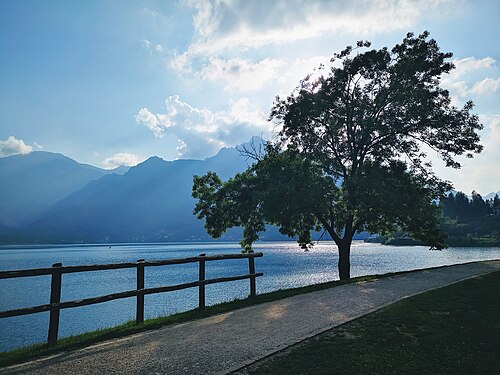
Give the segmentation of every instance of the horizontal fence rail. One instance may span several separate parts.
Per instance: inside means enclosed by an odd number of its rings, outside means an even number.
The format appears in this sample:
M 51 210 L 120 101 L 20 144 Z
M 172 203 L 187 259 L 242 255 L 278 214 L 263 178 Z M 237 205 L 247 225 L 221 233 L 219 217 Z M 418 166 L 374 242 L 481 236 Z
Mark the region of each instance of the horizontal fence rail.
M 41 312 L 50 311 L 48 337 L 48 344 L 57 342 L 59 326 L 59 317 L 61 309 L 78 307 L 106 302 L 118 299 L 136 297 L 136 324 L 144 322 L 144 296 L 147 295 L 199 287 L 199 301 L 198 305 L 201 310 L 205 307 L 205 285 L 249 279 L 250 283 L 250 296 L 256 296 L 256 278 L 264 274 L 255 272 L 255 258 L 264 256 L 261 252 L 239 254 L 225 254 L 208 256 L 204 254 L 194 257 L 152 261 L 141 259 L 136 262 L 75 266 L 64 266 L 60 263 L 56 263 L 50 268 L 27 269 L 21 270 L 0 271 L 0 279 L 16 278 L 51 275 L 50 304 L 0 311 L 0 318 L 4 318 L 32 314 Z M 79 300 L 61 302 L 62 275 L 72 273 L 121 269 L 136 268 L 137 289 Z M 181 284 L 149 288 L 144 288 L 145 267 L 192 263 L 199 262 L 199 277 L 197 281 Z M 230 259 L 248 259 L 249 273 L 245 275 L 205 279 L 205 266 L 207 261 L 220 261 Z

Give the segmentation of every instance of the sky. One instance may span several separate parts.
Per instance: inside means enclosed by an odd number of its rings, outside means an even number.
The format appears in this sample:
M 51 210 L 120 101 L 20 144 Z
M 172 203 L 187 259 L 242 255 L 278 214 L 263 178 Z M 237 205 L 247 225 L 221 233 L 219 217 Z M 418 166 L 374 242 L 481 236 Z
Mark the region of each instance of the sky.
M 247 141 L 254 135 L 270 138 L 277 126 L 267 120 L 274 98 L 290 94 L 300 80 L 345 47 L 359 40 L 370 40 L 372 48 L 393 47 L 411 30 L 418 34 L 427 29 L 443 51 L 452 52 L 456 70 L 443 78 L 442 86 L 450 91 L 455 105 L 461 106 L 470 98 L 476 105 L 474 110 L 484 125 L 481 135 L 484 151 L 473 159 L 464 160 L 461 170 L 448 169 L 431 152 L 430 156 L 438 176 L 453 182 L 456 189 L 469 193 L 474 189 L 483 195 L 500 190 L 500 70 L 500 2 L 495 0 L 377 0 L 343 1 L 286 0 L 143 1 L 109 0 L 93 1 L 5 0 L 0 2 L 0 157 L 40 150 L 61 153 L 80 162 L 110 169 L 119 165 L 134 165 L 153 155 L 169 160 L 188 158 L 201 159 L 213 155 L 222 147 L 231 147 Z

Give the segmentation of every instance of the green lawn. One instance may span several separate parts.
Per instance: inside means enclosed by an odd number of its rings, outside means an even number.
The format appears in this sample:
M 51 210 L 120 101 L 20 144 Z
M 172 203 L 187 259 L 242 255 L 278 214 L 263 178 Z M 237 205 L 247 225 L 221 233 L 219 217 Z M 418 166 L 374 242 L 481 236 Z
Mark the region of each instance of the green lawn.
M 245 369 L 250 374 L 500 374 L 500 271 L 491 274 L 412 297 L 308 340 Z

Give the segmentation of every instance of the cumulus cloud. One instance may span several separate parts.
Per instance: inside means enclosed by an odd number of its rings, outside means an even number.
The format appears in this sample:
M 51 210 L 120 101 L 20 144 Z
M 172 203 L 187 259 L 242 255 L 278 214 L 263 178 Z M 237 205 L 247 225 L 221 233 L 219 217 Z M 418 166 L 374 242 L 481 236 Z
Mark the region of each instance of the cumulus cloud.
M 458 78 L 463 76 L 471 72 L 487 69 L 493 67 L 496 61 L 492 57 L 487 57 L 480 59 L 473 57 L 468 57 L 456 60 L 453 62 L 456 67 L 451 73 L 454 78 Z
M 170 122 L 169 115 L 155 114 L 151 113 L 147 108 L 140 109 L 135 118 L 137 123 L 141 123 L 150 129 L 156 137 L 161 138 L 163 135 L 165 129 L 171 127 L 173 124 Z
M 474 95 L 476 96 L 489 94 L 498 90 L 500 86 L 500 78 L 485 77 L 485 75 L 497 75 L 498 71 L 496 68 L 496 60 L 490 57 L 481 58 L 469 57 L 452 61 L 456 67 L 449 75 L 443 77 L 442 82 L 442 86 L 450 92 L 454 104 L 459 105 L 463 104 L 463 101 L 468 99 L 467 96 Z
M 102 166 L 106 169 L 113 169 L 120 166 L 134 166 L 138 164 L 144 160 L 144 159 L 139 156 L 135 154 L 128 153 L 122 152 L 124 153 L 117 153 L 107 158 L 102 162 Z
M 196 108 L 187 103 L 180 100 L 179 96 L 175 95 L 167 98 L 165 102 L 167 111 L 163 114 L 153 114 L 146 108 L 141 109 L 135 119 L 151 130 L 156 137 L 165 134 L 170 134 L 176 137 L 178 141 L 177 152 L 179 157 L 190 158 L 202 158 L 212 155 L 224 146 L 233 146 L 238 144 L 254 135 L 269 135 L 273 129 L 273 125 L 266 120 L 266 116 L 254 107 L 247 97 L 229 101 L 227 111 L 212 111 L 206 108 Z
M 18 139 L 13 136 L 9 136 L 5 141 L 0 140 L 0 157 L 4 157 L 17 154 L 27 154 L 33 151 L 33 147 L 26 144 L 24 142 L 22 139 Z M 35 144 L 37 149 L 41 149 L 41 145 Z
M 500 78 L 496 79 L 488 78 L 486 78 L 479 82 L 476 82 L 471 90 L 470 89 L 471 93 L 478 95 L 492 93 L 492 92 L 496 92 L 500 86 Z
M 188 54 L 186 53 L 179 54 L 177 53 L 173 53 L 173 54 L 167 65 L 167 67 L 173 70 L 178 73 L 186 74 L 191 73 L 192 69 L 191 68 L 191 60 Z

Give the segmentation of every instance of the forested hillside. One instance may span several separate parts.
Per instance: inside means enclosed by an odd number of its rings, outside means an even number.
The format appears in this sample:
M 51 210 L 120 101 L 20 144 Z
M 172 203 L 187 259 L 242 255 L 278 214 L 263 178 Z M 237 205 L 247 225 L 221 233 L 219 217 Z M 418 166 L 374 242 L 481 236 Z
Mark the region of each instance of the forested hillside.
M 492 199 L 484 200 L 478 192 L 473 191 L 470 200 L 464 193 L 460 192 L 455 194 L 451 193 L 444 199 L 441 202 L 443 216 L 441 222 L 441 227 L 449 236 L 448 243 L 455 246 L 466 245 L 500 245 L 500 199 L 497 193 Z

